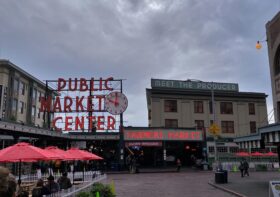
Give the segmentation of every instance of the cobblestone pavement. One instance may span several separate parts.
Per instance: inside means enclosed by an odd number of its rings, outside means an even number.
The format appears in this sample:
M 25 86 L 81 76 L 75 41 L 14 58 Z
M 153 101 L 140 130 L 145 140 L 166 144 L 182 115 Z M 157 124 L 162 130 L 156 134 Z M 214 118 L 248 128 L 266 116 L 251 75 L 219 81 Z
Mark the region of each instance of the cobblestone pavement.
M 208 184 L 208 181 L 214 176 L 213 172 L 209 172 L 197 171 L 198 172 L 190 171 L 192 172 L 184 171 L 186 172 L 175 173 L 177 172 L 165 173 L 150 173 L 128 174 L 109 174 L 106 182 L 110 184 L 112 180 L 114 181 L 117 195 L 117 197 L 209 197 L 228 197 L 233 196 L 213 187 Z

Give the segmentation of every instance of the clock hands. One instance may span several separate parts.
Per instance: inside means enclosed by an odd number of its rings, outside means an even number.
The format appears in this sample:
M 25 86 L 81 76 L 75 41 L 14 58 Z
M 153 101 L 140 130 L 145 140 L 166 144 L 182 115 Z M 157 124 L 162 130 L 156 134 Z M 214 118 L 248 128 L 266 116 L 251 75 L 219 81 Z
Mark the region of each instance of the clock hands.
M 118 99 L 112 100 L 108 99 L 109 102 L 114 104 L 116 106 L 120 105 L 118 104 L 120 103 L 116 100 Z

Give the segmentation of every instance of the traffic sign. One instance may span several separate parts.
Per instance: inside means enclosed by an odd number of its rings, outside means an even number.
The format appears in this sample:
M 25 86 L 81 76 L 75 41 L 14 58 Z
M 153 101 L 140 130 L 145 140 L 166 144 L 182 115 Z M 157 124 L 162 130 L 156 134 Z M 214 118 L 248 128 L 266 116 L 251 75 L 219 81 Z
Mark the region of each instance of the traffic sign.
M 215 123 L 214 123 L 209 127 L 209 131 L 212 135 L 216 136 L 220 133 L 220 129 L 218 125 Z

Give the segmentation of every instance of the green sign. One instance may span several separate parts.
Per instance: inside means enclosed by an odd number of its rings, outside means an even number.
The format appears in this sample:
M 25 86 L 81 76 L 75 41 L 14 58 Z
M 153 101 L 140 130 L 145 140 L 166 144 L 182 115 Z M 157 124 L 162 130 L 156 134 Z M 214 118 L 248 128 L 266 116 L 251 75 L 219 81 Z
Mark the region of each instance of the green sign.
M 151 87 L 154 88 L 162 88 L 179 89 L 198 90 L 212 90 L 217 91 L 215 90 L 222 91 L 233 91 L 238 92 L 238 84 L 232 83 L 226 83 L 208 82 L 196 81 L 192 81 L 186 80 L 188 81 L 171 80 L 153 79 L 151 79 Z

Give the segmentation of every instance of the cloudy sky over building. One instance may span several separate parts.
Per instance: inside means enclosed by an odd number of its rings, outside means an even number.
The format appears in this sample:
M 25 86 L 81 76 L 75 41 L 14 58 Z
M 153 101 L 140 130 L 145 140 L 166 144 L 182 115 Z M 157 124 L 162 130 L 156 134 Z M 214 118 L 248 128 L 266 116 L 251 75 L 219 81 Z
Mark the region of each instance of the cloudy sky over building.
M 115 0 L 85 0 L 81 1 L 73 0 L 50 0 L 46 1 L 30 0 L 0 0 L 0 58 L 9 60 L 41 80 L 75 77 L 82 77 L 90 79 L 92 77 L 107 77 L 112 76 L 118 79 L 124 79 L 124 92 L 129 100 L 129 107 L 124 116 L 125 125 L 140 126 L 147 126 L 148 119 L 145 89 L 150 87 L 150 78 L 173 79 L 183 80 L 194 79 L 205 81 L 227 82 L 238 83 L 240 91 L 255 92 L 263 92 L 269 95 L 268 100 L 268 114 L 272 109 L 271 88 L 267 50 L 265 41 L 261 50 L 255 50 L 256 40 L 266 40 L 265 24 L 280 10 L 280 0 L 268 0 L 264 1 L 256 0 L 164 0 Z

